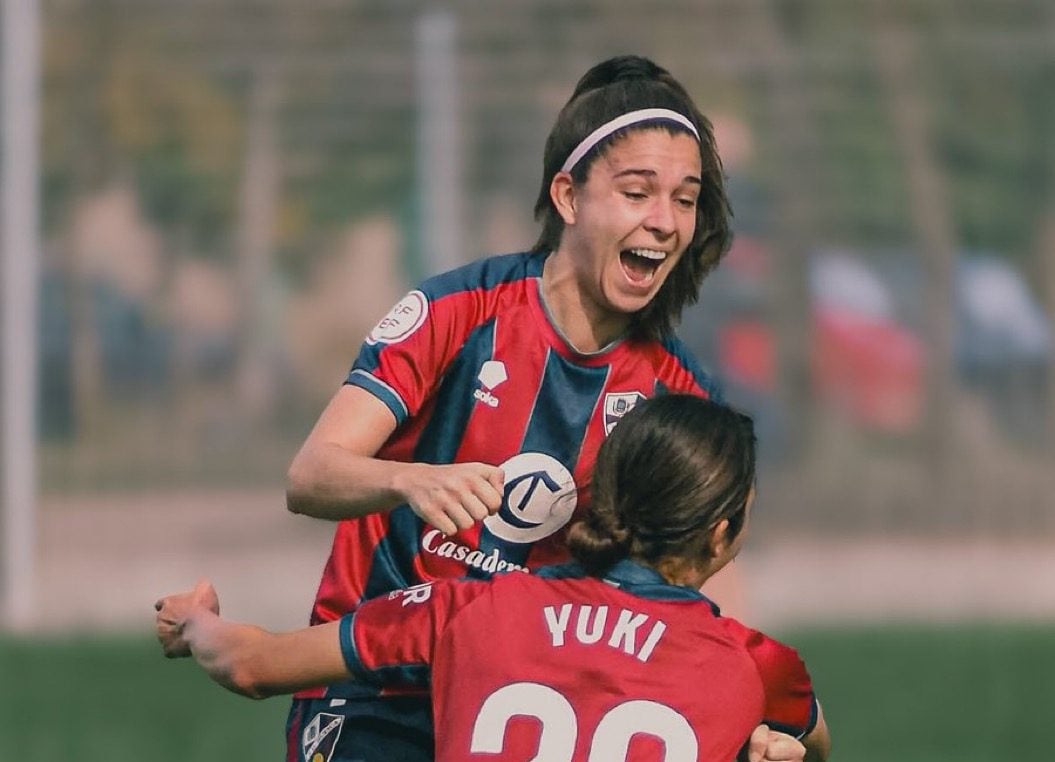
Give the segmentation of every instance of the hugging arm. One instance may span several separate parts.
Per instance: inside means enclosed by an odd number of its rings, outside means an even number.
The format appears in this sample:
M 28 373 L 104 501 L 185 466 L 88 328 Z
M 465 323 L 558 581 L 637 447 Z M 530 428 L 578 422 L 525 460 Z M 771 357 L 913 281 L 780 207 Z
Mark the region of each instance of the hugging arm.
M 203 579 L 192 591 L 168 596 L 156 602 L 156 633 L 165 655 L 171 658 L 191 656 L 213 680 L 232 691 L 251 698 L 262 698 L 351 678 L 340 648 L 339 621 L 285 633 L 273 633 L 256 626 L 231 622 L 220 617 L 218 601 L 213 586 Z

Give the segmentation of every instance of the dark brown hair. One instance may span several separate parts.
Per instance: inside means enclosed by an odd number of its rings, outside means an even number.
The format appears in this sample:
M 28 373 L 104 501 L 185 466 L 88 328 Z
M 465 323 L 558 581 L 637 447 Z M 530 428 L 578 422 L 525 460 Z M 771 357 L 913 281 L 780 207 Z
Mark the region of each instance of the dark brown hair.
M 707 558 L 710 554 L 708 539 L 711 529 L 723 519 L 729 519 L 728 540 L 737 537 L 745 521 L 748 498 L 755 479 L 756 440 L 751 418 L 731 408 L 691 395 L 664 395 L 640 403 L 620 421 L 600 449 L 592 480 L 592 506 L 585 518 L 570 529 L 568 543 L 571 553 L 591 574 L 599 575 L 622 557 L 653 564 L 664 557 L 682 557 L 691 560 Z
M 697 204 L 694 236 L 683 256 L 654 299 L 632 318 L 631 333 L 637 337 L 655 339 L 671 334 L 685 306 L 695 302 L 703 279 L 718 263 L 731 243 L 731 210 L 726 196 L 723 173 L 710 122 L 698 109 L 685 89 L 667 70 L 640 56 L 618 56 L 594 66 L 580 79 L 571 97 L 559 114 L 545 144 L 543 174 L 534 214 L 544 227 L 533 250 L 549 253 L 559 246 L 564 224 L 550 197 L 550 185 L 566 159 L 582 140 L 600 126 L 625 113 L 645 108 L 666 108 L 683 115 L 694 124 L 699 134 L 702 182 Z M 598 143 L 572 168 L 571 175 L 577 186 L 585 183 L 590 166 L 616 142 L 632 132 L 648 129 L 664 129 L 672 133 L 691 134 L 686 127 L 670 121 L 649 120 L 622 128 Z

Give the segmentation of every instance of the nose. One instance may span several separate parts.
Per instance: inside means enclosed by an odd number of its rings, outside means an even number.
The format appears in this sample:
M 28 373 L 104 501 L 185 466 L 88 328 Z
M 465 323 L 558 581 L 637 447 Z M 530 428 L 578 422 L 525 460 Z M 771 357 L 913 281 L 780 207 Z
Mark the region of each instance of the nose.
M 676 222 L 673 201 L 667 198 L 657 197 L 653 202 L 644 223 L 645 228 L 662 240 L 670 236 L 676 231 Z

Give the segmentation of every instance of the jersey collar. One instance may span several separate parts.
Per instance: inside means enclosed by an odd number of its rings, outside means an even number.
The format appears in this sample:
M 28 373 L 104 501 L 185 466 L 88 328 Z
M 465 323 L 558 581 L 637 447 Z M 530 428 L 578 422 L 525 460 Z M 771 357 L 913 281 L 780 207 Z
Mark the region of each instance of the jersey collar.
M 625 558 L 615 564 L 601 577 L 602 581 L 631 594 L 645 598 L 659 600 L 703 601 L 707 603 L 715 616 L 720 616 L 720 607 L 697 589 L 672 584 L 666 581 L 656 570 Z M 574 561 L 568 564 L 541 570 L 541 576 L 550 577 L 584 577 L 588 576 L 583 568 Z

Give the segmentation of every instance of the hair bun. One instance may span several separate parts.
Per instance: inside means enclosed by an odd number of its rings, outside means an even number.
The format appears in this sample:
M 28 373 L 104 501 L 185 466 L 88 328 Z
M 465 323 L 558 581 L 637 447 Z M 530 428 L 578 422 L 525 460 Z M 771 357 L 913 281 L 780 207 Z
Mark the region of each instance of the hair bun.
M 611 82 L 635 79 L 657 79 L 667 72 L 649 59 L 635 55 L 628 55 L 611 59 L 612 74 Z
M 580 80 L 575 90 L 575 95 L 622 81 L 643 80 L 658 80 L 670 73 L 649 59 L 638 55 L 624 55 L 608 59 L 590 69 Z

